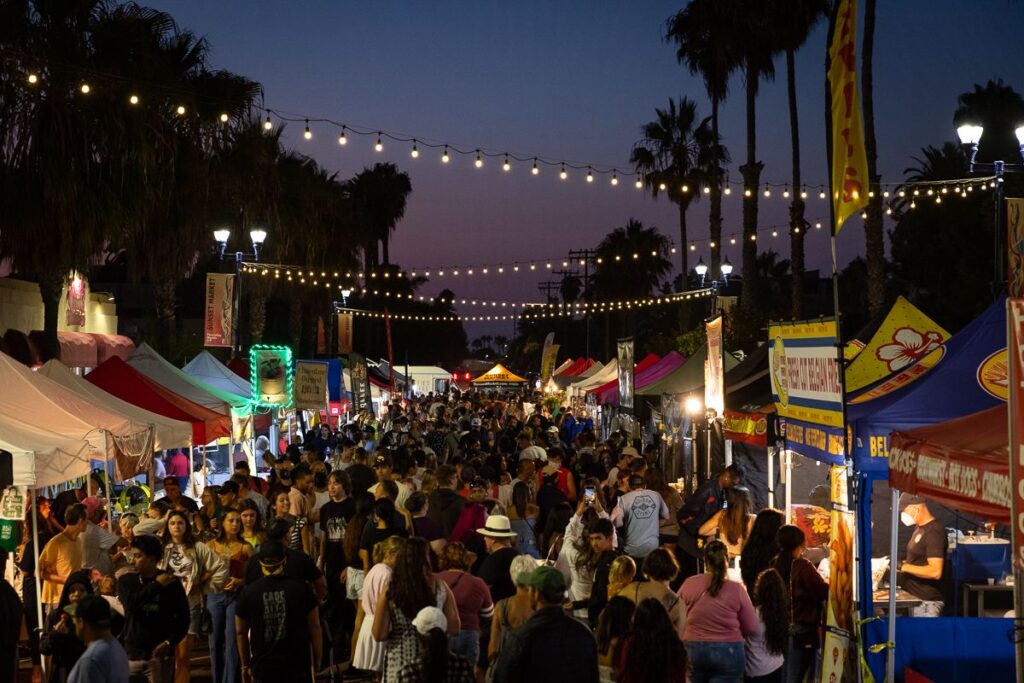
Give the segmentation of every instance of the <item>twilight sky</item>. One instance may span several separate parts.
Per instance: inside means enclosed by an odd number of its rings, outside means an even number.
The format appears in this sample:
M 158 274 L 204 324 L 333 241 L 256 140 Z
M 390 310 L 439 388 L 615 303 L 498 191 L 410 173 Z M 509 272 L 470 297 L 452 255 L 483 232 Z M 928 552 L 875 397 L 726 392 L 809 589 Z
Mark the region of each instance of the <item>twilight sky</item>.
M 230 69 L 262 83 L 269 108 L 470 147 L 624 168 L 640 128 L 669 97 L 690 96 L 703 116 L 710 112 L 701 82 L 676 63 L 674 47 L 662 40 L 665 20 L 685 3 L 656 0 L 638 2 L 529 0 L 501 3 L 465 0 L 347 2 L 308 0 L 302 2 L 155 0 L 151 3 L 212 43 L 212 66 Z M 664 198 L 653 200 L 626 182 L 612 188 L 604 175 L 588 185 L 581 170 L 560 182 L 555 167 L 534 176 L 523 162 L 505 174 L 498 159 L 488 159 L 483 169 L 474 169 L 472 157 L 455 156 L 442 166 L 439 151 L 422 149 L 419 159 L 410 158 L 410 145 L 385 141 L 384 153 L 373 152 L 374 138 L 351 136 L 347 147 L 339 147 L 335 128 L 313 124 L 314 140 L 304 141 L 301 123 L 288 126 L 284 142 L 347 177 L 378 161 L 393 161 L 412 178 L 413 193 L 392 245 L 391 259 L 409 269 L 563 258 L 567 249 L 593 247 L 607 233 L 633 216 L 678 241 L 677 212 Z M 951 119 L 958 94 L 995 77 L 1024 92 L 1024 63 L 1018 50 L 1024 25 L 1024 4 L 998 0 L 908 0 L 879 3 L 875 42 L 875 106 L 882 182 L 898 181 L 921 147 L 956 138 Z M 808 185 L 825 182 L 823 66 L 826 30 L 823 23 L 797 57 L 804 178 Z M 765 165 L 762 181 L 784 183 L 790 174 L 790 145 L 783 62 L 776 82 L 763 84 L 758 102 L 758 155 Z M 452 284 L 458 296 L 538 301 L 537 283 L 544 275 L 522 273 L 505 277 L 433 281 L 421 293 L 434 294 Z M 734 160 L 731 177 L 735 181 L 746 150 L 743 83 L 735 76 L 722 111 L 721 131 Z M 724 251 L 738 266 L 740 245 L 729 246 L 728 235 L 741 232 L 741 203 L 736 192 L 725 203 Z M 843 263 L 864 251 L 860 219 L 851 219 L 838 240 Z M 696 202 L 690 209 L 690 234 L 707 259 L 707 201 Z M 786 223 L 786 202 L 778 191 L 761 203 L 761 229 Z M 827 235 L 813 230 L 808 238 L 809 267 L 827 268 Z M 467 324 L 468 334 L 511 334 L 511 326 Z M 762 232 L 759 245 L 789 254 L 784 228 L 775 241 Z M 812 193 L 807 219 L 827 218 L 827 206 Z M 467 306 L 459 309 L 465 315 L 483 312 Z

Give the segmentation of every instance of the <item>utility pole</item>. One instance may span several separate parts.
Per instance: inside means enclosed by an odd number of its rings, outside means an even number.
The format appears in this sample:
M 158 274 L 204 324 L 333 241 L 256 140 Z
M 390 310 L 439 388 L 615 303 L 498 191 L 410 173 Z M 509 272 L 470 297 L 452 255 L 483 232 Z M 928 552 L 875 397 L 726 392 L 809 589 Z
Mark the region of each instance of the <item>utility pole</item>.
M 583 300 L 589 302 L 589 291 L 591 279 L 590 268 L 590 264 L 597 254 L 596 250 L 587 248 L 579 250 L 570 250 L 568 253 L 568 259 L 570 263 L 577 260 L 580 261 L 584 271 L 583 280 Z M 588 306 L 584 309 L 586 344 L 586 357 L 590 359 L 590 311 Z
M 575 269 L 569 268 L 570 269 L 552 271 L 552 275 L 558 277 L 559 287 L 559 294 L 562 295 L 562 309 L 565 314 L 563 321 L 563 333 L 565 341 L 568 342 L 574 321 L 574 311 L 572 306 L 564 299 L 564 287 L 567 277 L 578 278 L 578 273 Z M 571 349 L 572 347 L 565 347 Z
M 560 289 L 560 282 L 552 281 L 549 280 L 538 283 L 538 290 L 546 296 L 545 304 L 550 305 L 553 297 L 553 293 L 557 294 Z

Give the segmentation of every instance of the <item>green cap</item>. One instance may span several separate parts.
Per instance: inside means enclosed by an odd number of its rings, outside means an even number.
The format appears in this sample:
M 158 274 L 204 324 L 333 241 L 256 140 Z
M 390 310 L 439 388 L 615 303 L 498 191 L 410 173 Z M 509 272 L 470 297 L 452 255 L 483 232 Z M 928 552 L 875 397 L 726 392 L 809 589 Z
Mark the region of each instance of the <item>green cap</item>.
M 524 586 L 535 588 L 547 597 L 554 597 L 565 592 L 566 588 L 565 580 L 561 572 L 547 565 L 542 565 L 529 572 L 520 573 L 517 583 Z

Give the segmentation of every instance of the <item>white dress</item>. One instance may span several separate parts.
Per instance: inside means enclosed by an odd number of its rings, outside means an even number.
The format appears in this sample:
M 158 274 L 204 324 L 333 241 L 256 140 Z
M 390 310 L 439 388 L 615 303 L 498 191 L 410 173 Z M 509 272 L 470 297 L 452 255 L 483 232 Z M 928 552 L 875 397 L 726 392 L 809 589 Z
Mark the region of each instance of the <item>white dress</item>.
M 374 619 L 374 614 L 379 596 L 390 581 L 392 573 L 392 568 L 383 563 L 378 563 L 372 567 L 366 575 L 363 583 L 362 604 L 365 615 L 362 622 L 357 639 L 352 664 L 357 669 L 379 672 L 383 670 L 384 656 L 387 643 L 376 641 L 372 634 L 372 627 Z

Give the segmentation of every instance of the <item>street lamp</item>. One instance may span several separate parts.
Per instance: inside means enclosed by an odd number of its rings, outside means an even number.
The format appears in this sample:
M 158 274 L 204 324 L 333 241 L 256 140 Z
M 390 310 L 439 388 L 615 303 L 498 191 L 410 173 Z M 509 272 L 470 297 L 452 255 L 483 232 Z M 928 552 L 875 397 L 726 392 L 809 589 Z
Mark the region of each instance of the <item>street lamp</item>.
M 962 145 L 968 153 L 969 173 L 982 172 L 990 173 L 996 177 L 993 184 L 995 205 L 994 254 L 995 281 L 992 288 L 998 292 L 1004 279 L 1003 270 L 1003 230 L 1005 221 L 1003 211 L 1004 175 L 1011 174 L 1024 173 L 1024 163 L 1006 163 L 1003 159 L 990 162 L 976 162 L 976 157 L 985 127 L 978 122 L 967 119 L 961 122 L 957 129 L 957 133 Z M 1019 155 L 1024 159 L 1024 123 L 1016 127 L 1014 132 L 1019 146 Z
M 243 263 L 259 261 L 259 251 L 267 236 L 267 232 L 259 228 L 253 228 L 249 233 L 252 245 L 252 252 L 235 251 L 233 255 L 235 264 L 236 281 L 234 287 L 234 310 L 232 330 L 232 347 L 233 353 L 240 354 L 241 349 L 238 340 L 238 327 L 241 297 L 241 271 Z M 220 248 L 220 256 L 223 261 L 227 259 L 227 247 L 231 232 L 229 228 L 220 228 L 213 231 L 214 238 Z

